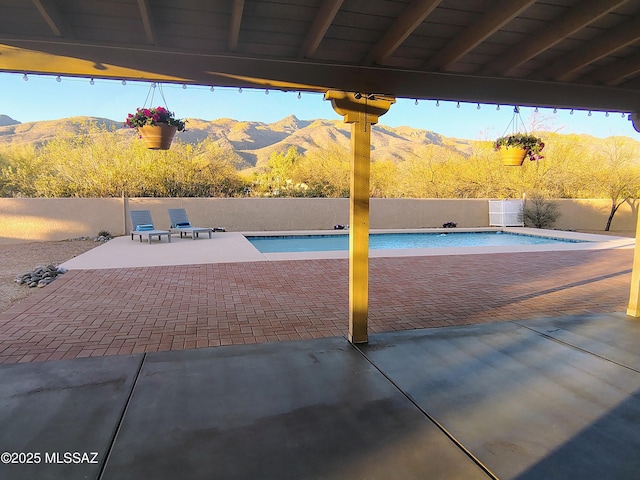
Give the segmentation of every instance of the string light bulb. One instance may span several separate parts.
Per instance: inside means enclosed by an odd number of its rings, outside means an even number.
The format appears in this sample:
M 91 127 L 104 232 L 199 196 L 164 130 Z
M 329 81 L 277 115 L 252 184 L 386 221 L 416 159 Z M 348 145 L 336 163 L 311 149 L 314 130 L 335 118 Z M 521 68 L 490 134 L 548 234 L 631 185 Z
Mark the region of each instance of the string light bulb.
M 417 106 L 419 103 L 417 98 L 416 97 L 414 104 Z
M 554 114 L 558 113 L 557 112 L 557 108 L 554 108 L 553 111 Z
M 298 92 L 297 97 L 299 99 L 303 98 L 302 97 L 301 92 Z
M 623 112 L 621 112 L 621 117 L 624 118 L 625 117 L 625 113 Z
M 269 95 L 269 89 L 266 89 L 265 91 L 265 95 Z
M 439 100 L 436 100 L 436 107 L 439 107 L 440 105 L 440 104 Z
M 238 90 L 238 93 L 242 93 L 242 89 L 241 86 Z
M 534 112 L 537 113 L 539 112 L 539 109 L 536 105 Z
M 25 73 L 24 72 L 23 79 L 24 81 L 28 81 L 28 75 Z
M 480 110 L 481 108 L 481 106 L 479 102 L 477 105 L 477 110 Z
M 499 111 L 500 111 L 500 107 L 499 103 L 496 107 L 496 110 Z
M 605 117 L 609 117 L 609 112 L 607 112 L 609 111 L 605 112 Z
M 592 111 L 589 111 L 588 114 L 589 117 L 593 116 L 592 115 Z
M 89 83 L 92 85 L 96 84 L 95 83 L 94 79 L 92 78 L 91 78 Z
M 187 89 L 187 85 L 185 84 L 183 84 L 182 87 L 183 90 L 186 90 Z
M 126 86 L 127 83 L 125 79 L 124 78 L 121 82 L 123 86 Z
M 458 100 L 456 108 L 460 108 L 460 103 Z
M 574 109 L 571 109 L 570 114 L 571 115 L 575 114 L 574 113 Z
M 59 76 L 56 77 L 56 82 L 60 83 L 61 81 L 61 77 Z
M 214 86 L 211 86 L 210 89 L 211 92 L 214 92 L 215 90 Z
M 155 89 L 157 85 L 156 84 L 154 81 L 151 85 L 152 88 Z

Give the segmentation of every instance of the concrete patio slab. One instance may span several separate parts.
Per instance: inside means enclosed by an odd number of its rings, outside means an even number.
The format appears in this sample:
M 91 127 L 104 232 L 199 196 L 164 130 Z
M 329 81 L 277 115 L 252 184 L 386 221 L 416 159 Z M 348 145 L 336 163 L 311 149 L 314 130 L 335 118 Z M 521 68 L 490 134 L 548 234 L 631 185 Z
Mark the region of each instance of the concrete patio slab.
M 0 478 L 16 480 L 53 480 L 62 479 L 69 480 L 98 478 L 127 404 L 143 355 L 123 355 L 114 357 L 100 357 L 78 360 L 65 360 L 3 366 L 0 370 L 0 435 Z
M 554 479 L 636 479 L 640 466 L 640 395 L 640 371 L 588 350 L 599 342 L 588 341 L 578 347 L 549 336 L 557 330 L 576 339 L 610 329 L 606 342 L 640 343 L 638 325 L 615 314 L 535 320 L 533 329 L 513 322 L 374 334 L 369 345 L 354 347 L 341 337 L 322 339 L 32 363 L 0 366 L 0 422 L 0 451 L 41 454 L 38 464 L 0 464 L 0 478 L 121 480 L 147 478 L 156 480 L 220 478 L 229 479 L 458 479 L 493 478 L 521 480 Z M 64 452 L 97 453 L 97 463 L 64 463 Z M 630 364 L 636 364 L 639 353 L 628 352 Z
M 155 480 L 220 478 L 225 479 L 451 479 L 469 480 L 489 477 L 350 345 L 343 338 L 148 354 L 131 401 L 102 478 L 120 480 L 150 478 Z
M 556 340 L 586 351 L 640 372 L 640 352 L 638 340 L 640 336 L 640 320 L 621 313 L 614 313 L 607 316 L 606 320 L 594 322 L 589 316 L 575 316 L 556 318 L 542 318 L 519 323 L 533 330 Z
M 514 323 L 509 322 L 489 325 L 432 329 L 375 335 L 361 350 L 395 385 L 449 432 L 500 479 L 636 479 L 640 470 L 640 431 L 637 426 L 640 415 L 640 371 L 619 364 L 590 350 L 592 345 L 602 354 L 601 346 L 594 342 L 582 342 L 578 348 Z M 640 338 L 638 323 L 611 316 L 602 316 L 536 321 L 537 328 L 562 331 L 566 337 L 580 337 L 581 331 L 602 332 L 611 327 L 609 341 L 638 342 Z M 628 351 L 627 363 L 636 365 L 640 355 L 636 348 L 635 355 Z
M 205 236 L 194 239 L 174 235 L 171 242 L 139 242 L 137 238 L 132 241 L 130 236 L 117 237 L 60 265 L 70 270 L 87 269 L 112 269 L 116 268 L 182 265 L 235 262 L 250 262 L 265 261 L 266 257 L 255 249 L 242 234 L 231 232 L 216 232 L 211 239 Z

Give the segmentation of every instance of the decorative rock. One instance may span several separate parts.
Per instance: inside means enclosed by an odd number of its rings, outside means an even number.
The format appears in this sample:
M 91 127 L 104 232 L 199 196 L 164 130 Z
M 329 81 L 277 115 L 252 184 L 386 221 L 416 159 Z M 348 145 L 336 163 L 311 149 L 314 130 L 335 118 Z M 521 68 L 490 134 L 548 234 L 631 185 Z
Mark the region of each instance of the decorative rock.
M 111 234 L 107 234 L 105 235 L 101 235 L 94 237 L 90 237 L 86 236 L 71 238 L 67 240 L 69 241 L 86 241 L 90 240 L 96 242 L 100 242 L 104 243 L 114 238 Z
M 26 285 L 31 288 L 37 287 L 41 288 L 51 283 L 58 275 L 63 274 L 67 271 L 64 267 L 60 267 L 53 265 L 39 265 L 31 271 L 16 276 L 15 281 L 17 284 Z

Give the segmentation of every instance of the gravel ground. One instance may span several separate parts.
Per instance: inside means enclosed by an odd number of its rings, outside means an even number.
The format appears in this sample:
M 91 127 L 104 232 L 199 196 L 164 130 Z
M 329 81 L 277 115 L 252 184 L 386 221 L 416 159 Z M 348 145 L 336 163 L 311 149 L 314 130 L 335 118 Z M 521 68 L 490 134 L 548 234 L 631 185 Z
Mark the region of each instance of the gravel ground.
M 25 298 L 38 288 L 30 288 L 24 285 L 17 285 L 14 280 L 17 275 L 30 271 L 39 265 L 58 265 L 102 244 L 91 240 L 68 240 L 66 241 L 44 242 L 35 242 L 5 245 L 0 245 L 0 258 L 2 258 L 3 267 L 0 272 L 0 314 Z

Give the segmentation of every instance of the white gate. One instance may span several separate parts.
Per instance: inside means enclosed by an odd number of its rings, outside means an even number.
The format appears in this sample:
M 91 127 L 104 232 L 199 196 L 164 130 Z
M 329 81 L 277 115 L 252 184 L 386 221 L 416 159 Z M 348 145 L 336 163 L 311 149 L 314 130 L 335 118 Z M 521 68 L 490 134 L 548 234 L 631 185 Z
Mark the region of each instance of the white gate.
M 489 201 L 489 225 L 492 226 L 508 227 L 513 226 L 524 226 L 522 215 L 524 204 L 524 200 L 500 200 L 496 201 Z

